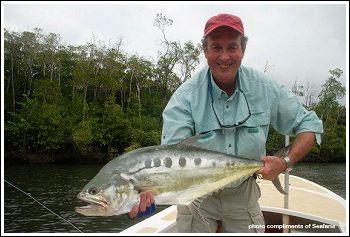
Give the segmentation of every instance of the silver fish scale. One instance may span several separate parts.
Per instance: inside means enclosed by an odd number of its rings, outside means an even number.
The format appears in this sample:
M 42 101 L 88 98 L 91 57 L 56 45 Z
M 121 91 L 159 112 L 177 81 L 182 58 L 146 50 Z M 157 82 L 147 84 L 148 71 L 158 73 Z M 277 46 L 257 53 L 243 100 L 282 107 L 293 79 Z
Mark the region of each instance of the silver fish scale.
M 171 145 L 166 149 L 155 149 L 152 153 L 138 154 L 139 156 L 137 164 L 134 163 L 134 167 L 126 173 L 136 186 L 147 188 L 148 187 L 160 187 L 166 191 L 170 189 L 174 191 L 187 187 L 195 183 L 215 182 L 215 181 L 231 175 L 235 172 L 238 173 L 242 170 L 252 169 L 254 171 L 262 167 L 262 162 L 260 161 L 237 158 L 226 154 L 207 150 L 184 146 L 183 149 L 174 149 Z
M 205 167 L 225 166 L 230 165 L 247 165 L 247 163 L 258 163 L 262 165 L 261 160 L 256 160 L 243 158 L 239 158 L 219 152 L 199 148 L 191 146 L 170 145 L 166 146 L 157 146 L 152 149 L 149 147 L 140 149 L 135 152 L 131 152 L 120 158 L 118 158 L 118 167 L 123 172 L 130 174 L 134 174 L 142 170 L 157 167 L 171 168 L 177 170 L 184 170 L 182 169 L 190 170 L 194 168 Z

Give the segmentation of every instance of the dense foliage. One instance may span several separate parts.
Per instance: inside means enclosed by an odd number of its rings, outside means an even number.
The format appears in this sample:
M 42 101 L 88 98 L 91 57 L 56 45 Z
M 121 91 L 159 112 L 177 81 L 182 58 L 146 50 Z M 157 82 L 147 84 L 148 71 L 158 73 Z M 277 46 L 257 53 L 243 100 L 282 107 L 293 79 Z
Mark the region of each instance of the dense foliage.
M 163 51 L 159 51 L 158 61 L 153 62 L 137 55 L 129 55 L 122 50 L 123 40 L 108 46 L 102 43 L 96 44 L 94 40 L 84 45 L 74 46 L 61 44 L 59 35 L 53 33 L 45 34 L 39 29 L 34 29 L 34 32 L 9 32 L 5 29 L 4 54 L 5 140 L 5 151 L 8 156 L 15 154 L 75 154 L 79 156 L 90 154 L 109 159 L 116 155 L 140 147 L 160 144 L 161 126 L 161 113 L 174 90 L 192 74 L 199 62 L 200 47 L 189 41 L 184 44 L 167 40 L 164 29 L 173 22 L 159 13 L 153 24 L 161 30 L 163 37 Z M 307 106 L 315 110 L 323 121 L 325 130 L 322 146 L 314 148 L 308 159 L 322 161 L 345 161 L 345 108 L 336 101 L 345 95 L 345 88 L 336 80 L 342 73 L 340 69 L 330 70 L 331 75 L 319 96 L 319 102 Z M 284 145 L 284 137 L 272 131 L 269 137 L 268 150 L 276 150 Z

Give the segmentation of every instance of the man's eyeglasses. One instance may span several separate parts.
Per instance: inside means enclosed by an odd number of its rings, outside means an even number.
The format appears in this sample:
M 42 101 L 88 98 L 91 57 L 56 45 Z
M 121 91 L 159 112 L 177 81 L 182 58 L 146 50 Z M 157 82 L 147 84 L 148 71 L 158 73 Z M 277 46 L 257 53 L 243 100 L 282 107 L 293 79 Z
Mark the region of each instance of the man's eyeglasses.
M 214 108 L 213 102 L 214 103 L 213 97 L 212 86 L 210 75 L 208 72 L 208 87 L 211 98 L 211 102 L 212 108 L 219 124 L 221 127 L 222 128 L 232 128 L 237 127 L 241 125 L 247 121 L 250 118 L 251 114 L 250 108 L 245 94 L 239 87 L 239 90 L 243 95 L 247 105 L 248 109 L 248 116 L 241 121 L 236 124 L 228 125 L 221 124 L 221 123 Z

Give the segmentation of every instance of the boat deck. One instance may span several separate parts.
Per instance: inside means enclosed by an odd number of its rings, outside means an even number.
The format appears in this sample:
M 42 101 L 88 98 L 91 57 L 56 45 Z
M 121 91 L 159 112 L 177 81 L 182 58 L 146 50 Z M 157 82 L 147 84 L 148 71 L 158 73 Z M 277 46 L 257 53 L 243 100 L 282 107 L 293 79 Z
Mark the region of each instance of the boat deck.
M 324 219 L 333 220 L 344 223 L 346 222 L 346 204 L 344 199 L 327 189 L 321 186 L 300 177 L 289 175 L 289 204 L 288 209 L 294 212 L 298 212 L 302 215 L 310 215 Z M 264 180 L 257 180 L 258 183 L 261 189 L 261 197 L 259 202 L 263 210 L 266 210 L 274 208 L 279 208 L 284 209 L 284 195 L 282 195 L 278 192 L 270 181 Z M 284 184 L 284 175 L 280 175 L 281 184 Z

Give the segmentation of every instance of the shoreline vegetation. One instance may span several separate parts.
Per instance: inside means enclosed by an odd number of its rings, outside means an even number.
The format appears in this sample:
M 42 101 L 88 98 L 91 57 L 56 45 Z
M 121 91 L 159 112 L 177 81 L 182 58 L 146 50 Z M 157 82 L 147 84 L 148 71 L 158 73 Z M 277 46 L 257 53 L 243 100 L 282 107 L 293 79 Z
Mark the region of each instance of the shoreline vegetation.
M 165 29 L 174 22 L 162 14 L 158 14 L 153 23 L 158 28 L 163 39 L 157 59 L 150 60 L 138 55 L 130 55 L 123 50 L 124 43 L 122 39 L 106 44 L 93 37 L 91 41 L 83 45 L 63 45 L 60 36 L 54 33 L 46 33 L 36 27 L 34 31 L 14 32 L 4 31 L 4 125 L 5 134 L 4 138 L 5 158 L 6 162 L 24 162 L 39 163 L 62 162 L 106 162 L 120 154 L 142 147 L 158 145 L 160 141 L 162 125 L 162 112 L 174 91 L 198 69 L 201 46 L 190 41 L 184 43 L 168 40 Z M 296 80 L 292 90 L 308 110 L 313 110 L 323 122 L 324 132 L 321 146 L 315 146 L 304 161 L 329 162 L 346 162 L 346 107 L 337 101 L 345 96 L 345 87 L 337 80 L 344 72 L 336 67 L 323 76 L 326 81 L 318 94 L 311 85 L 301 85 Z M 284 136 L 270 128 L 267 146 L 267 154 L 272 154 L 284 146 Z

